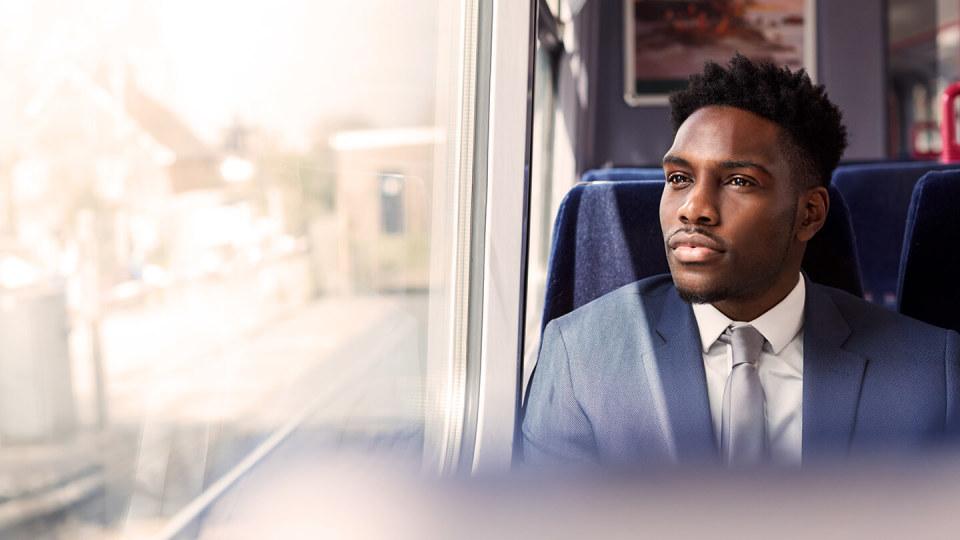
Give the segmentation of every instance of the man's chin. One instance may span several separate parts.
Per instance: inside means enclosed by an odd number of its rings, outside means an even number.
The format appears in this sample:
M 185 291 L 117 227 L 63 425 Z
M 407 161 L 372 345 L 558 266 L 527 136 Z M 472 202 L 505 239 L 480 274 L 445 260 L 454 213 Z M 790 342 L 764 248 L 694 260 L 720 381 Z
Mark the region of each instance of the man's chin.
M 692 286 L 689 284 L 679 282 L 674 278 L 674 284 L 681 299 L 688 303 L 695 304 L 710 304 L 725 300 L 732 296 L 731 292 L 728 287 L 714 284 L 706 286 Z
M 679 288 L 678 286 L 677 290 L 681 299 L 686 302 L 692 304 L 711 304 L 725 299 L 727 296 L 716 291 L 701 291 Z

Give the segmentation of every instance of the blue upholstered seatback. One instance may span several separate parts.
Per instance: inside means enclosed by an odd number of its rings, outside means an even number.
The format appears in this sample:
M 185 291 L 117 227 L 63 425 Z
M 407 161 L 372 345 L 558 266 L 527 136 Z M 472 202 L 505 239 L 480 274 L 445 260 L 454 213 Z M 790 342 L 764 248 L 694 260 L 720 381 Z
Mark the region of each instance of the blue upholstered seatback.
M 863 287 L 861 273 L 861 267 L 855 234 L 851 221 L 849 209 L 842 194 L 833 186 L 829 186 L 830 207 L 824 226 L 808 243 L 801 266 L 813 282 L 844 290 L 859 297 L 863 297 Z
M 662 168 L 607 168 L 605 169 L 596 169 L 585 172 L 581 180 L 583 182 L 610 181 L 664 180 L 664 173 Z
M 909 207 L 898 281 L 898 310 L 902 313 L 935 325 L 960 331 L 960 249 L 960 170 L 928 172 L 916 184 Z
M 608 292 L 642 277 L 668 272 L 659 222 L 659 199 L 664 183 L 659 181 L 623 181 L 613 182 L 580 183 L 573 187 L 562 202 L 555 221 L 545 297 L 543 325 L 553 319 L 569 312 Z
M 856 238 L 862 273 L 865 299 L 892 308 L 896 305 L 897 277 L 907 213 L 914 187 L 918 179 L 927 171 L 944 169 L 948 167 L 935 162 L 900 162 L 842 166 L 835 170 L 832 183 L 842 194 L 848 206 Z
M 666 259 L 659 222 L 659 202 L 664 184 L 662 180 L 621 180 L 612 182 L 602 181 L 580 183 L 574 186 L 562 202 L 555 222 L 547 280 L 543 324 L 619 287 L 641 278 L 670 271 Z M 858 295 L 862 294 L 855 244 L 848 214 L 839 193 L 831 189 L 833 203 L 824 228 L 809 244 L 803 266 L 810 278 L 817 282 L 844 289 Z

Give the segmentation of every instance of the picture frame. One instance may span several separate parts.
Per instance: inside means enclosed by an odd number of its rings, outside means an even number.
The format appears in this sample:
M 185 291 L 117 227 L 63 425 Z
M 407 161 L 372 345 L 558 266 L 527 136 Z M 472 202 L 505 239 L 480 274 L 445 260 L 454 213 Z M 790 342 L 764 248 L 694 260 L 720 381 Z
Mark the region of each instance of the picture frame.
M 769 60 L 792 69 L 804 68 L 816 83 L 816 0 L 756 0 L 749 2 L 741 0 L 622 0 L 624 24 L 624 98 L 629 107 L 668 105 L 669 93 L 684 88 L 689 76 L 702 70 L 704 62 L 711 60 L 724 65 L 737 51 L 753 59 Z

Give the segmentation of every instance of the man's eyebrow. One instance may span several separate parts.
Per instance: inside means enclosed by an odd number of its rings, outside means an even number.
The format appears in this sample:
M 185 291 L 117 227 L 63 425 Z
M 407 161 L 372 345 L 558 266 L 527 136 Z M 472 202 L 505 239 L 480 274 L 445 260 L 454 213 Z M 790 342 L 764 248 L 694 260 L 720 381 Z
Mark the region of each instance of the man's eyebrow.
M 680 157 L 668 154 L 663 158 L 662 163 L 665 166 L 671 164 L 690 168 L 691 166 L 690 162 Z
M 757 162 L 746 160 L 729 160 L 718 163 L 722 169 L 739 169 L 752 168 L 760 171 L 769 176 L 772 176 L 769 170 L 764 166 Z M 670 165 L 675 165 L 683 167 L 692 168 L 692 164 L 687 160 L 678 156 L 667 154 L 662 161 L 663 166 Z
M 772 176 L 769 170 L 761 164 L 755 162 L 744 160 L 732 160 L 728 161 L 724 161 L 719 164 L 722 169 L 736 169 L 751 168 L 759 170 L 769 176 Z

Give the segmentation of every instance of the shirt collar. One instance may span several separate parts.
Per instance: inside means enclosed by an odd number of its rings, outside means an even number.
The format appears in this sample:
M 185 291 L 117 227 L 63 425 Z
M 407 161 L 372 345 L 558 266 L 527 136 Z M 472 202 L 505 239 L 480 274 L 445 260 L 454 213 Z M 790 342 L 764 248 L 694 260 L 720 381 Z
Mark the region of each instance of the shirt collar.
M 789 344 L 802 328 L 805 302 L 805 285 L 803 277 L 798 274 L 798 282 L 788 295 L 776 305 L 752 321 L 744 322 L 733 321 L 710 304 L 693 304 L 692 308 L 698 325 L 701 341 L 702 350 L 705 354 L 713 344 L 728 327 L 732 326 L 750 325 L 759 331 L 770 344 L 774 354 L 778 354 Z

